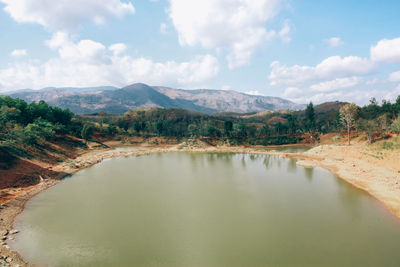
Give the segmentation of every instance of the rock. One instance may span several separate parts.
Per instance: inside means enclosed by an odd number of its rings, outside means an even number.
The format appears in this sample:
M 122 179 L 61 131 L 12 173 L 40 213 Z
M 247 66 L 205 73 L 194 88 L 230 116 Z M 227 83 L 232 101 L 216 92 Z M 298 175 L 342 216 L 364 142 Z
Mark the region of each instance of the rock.
M 7 259 L 6 257 L 6 262 L 9 263 L 11 263 L 13 259 L 9 257 Z
M 7 236 L 2 236 L 0 239 L 0 240 L 4 240 L 3 241 L 7 239 Z
M 4 230 L 0 232 L 0 236 L 4 236 L 8 235 L 9 231 L 7 229 L 5 230 Z
M 15 234 L 19 233 L 19 230 L 14 229 L 9 232 L 11 234 Z
M 1 230 L 0 235 L 3 236 L 8 235 L 8 229 L 6 229 L 2 231 Z
M 3 245 L 3 246 L 5 249 L 9 249 L 11 248 L 7 245 Z

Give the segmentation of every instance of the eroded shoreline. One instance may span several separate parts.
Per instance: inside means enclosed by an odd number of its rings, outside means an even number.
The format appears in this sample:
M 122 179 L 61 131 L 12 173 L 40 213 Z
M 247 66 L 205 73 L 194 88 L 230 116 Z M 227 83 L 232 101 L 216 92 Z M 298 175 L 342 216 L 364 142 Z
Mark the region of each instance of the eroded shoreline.
M 156 153 L 177 152 L 195 152 L 240 153 L 281 156 L 287 158 L 298 158 L 297 164 L 306 167 L 322 167 L 334 173 L 340 178 L 359 188 L 364 190 L 377 199 L 394 215 L 400 219 L 400 176 L 393 171 L 376 167 L 362 162 L 358 159 L 346 159 L 338 157 L 337 150 L 343 150 L 345 147 L 325 146 L 320 146 L 303 153 L 294 153 L 256 148 L 240 147 L 187 147 L 173 146 L 168 148 L 150 147 L 145 150 L 141 150 L 136 147 L 128 148 L 125 150 L 96 150 L 85 153 L 73 160 L 66 161 L 50 168 L 55 172 L 62 173 L 64 177 L 72 174 L 101 162 L 106 159 L 124 157 L 147 155 Z M 8 202 L 3 208 L 0 213 L 0 233 L 12 230 L 13 223 L 16 216 L 22 212 L 27 201 L 39 193 L 53 186 L 61 181 L 61 179 L 45 179 L 38 184 L 27 188 L 22 194 Z M 11 250 L 6 244 L 2 244 L 0 251 L 3 263 L 8 259 L 10 266 L 34 266 L 26 263 L 18 252 Z M 383 178 L 378 178 L 381 174 Z M 9 238 L 12 234 L 5 237 Z M 330 154 L 324 150 L 331 152 Z M 6 238 L 3 242 L 7 242 Z

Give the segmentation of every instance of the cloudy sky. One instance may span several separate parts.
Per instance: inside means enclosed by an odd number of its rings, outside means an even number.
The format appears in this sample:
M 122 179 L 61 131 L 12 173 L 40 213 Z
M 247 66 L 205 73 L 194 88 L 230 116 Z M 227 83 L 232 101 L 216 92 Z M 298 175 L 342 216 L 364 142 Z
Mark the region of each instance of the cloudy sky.
M 208 88 L 225 90 L 230 89 L 253 94 L 279 96 L 301 103 L 311 101 L 318 103 L 330 100 L 344 100 L 364 104 L 372 97 L 394 100 L 400 92 L 400 1 L 394 0 L 229 0 L 0 0 L 0 91 L 4 91 L 27 88 L 38 89 L 46 87 L 83 87 L 109 85 L 120 87 L 137 82 L 181 88 Z

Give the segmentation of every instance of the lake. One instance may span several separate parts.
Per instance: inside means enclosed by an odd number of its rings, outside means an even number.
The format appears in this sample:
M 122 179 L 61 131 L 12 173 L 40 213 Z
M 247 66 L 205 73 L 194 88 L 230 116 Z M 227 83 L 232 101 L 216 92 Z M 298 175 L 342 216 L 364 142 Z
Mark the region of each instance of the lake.
M 353 187 L 323 168 L 305 168 L 296 165 L 296 160 L 264 155 L 213 153 L 183 153 L 162 153 L 136 157 L 111 159 L 79 172 L 30 200 L 22 214 L 17 217 L 15 228 L 20 230 L 11 246 L 19 251 L 28 262 L 58 266 L 228 266 L 400 266 L 400 223 L 381 204 L 366 193 Z

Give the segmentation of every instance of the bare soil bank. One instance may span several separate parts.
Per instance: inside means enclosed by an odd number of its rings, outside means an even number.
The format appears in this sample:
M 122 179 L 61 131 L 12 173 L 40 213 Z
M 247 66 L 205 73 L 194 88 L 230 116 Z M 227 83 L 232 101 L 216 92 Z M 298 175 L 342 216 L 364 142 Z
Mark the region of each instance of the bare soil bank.
M 198 141 L 188 141 L 178 145 L 147 146 L 143 151 L 139 149 L 111 150 L 93 150 L 82 152 L 76 157 L 57 164 L 45 164 L 40 167 L 46 170 L 46 177 L 40 176 L 39 184 L 25 187 L 2 189 L 2 203 L 6 203 L 0 212 L 0 236 L 3 240 L 0 250 L 0 262 L 7 263 L 11 266 L 36 266 L 24 262 L 18 253 L 10 250 L 6 243 L 13 235 L 9 233 L 12 229 L 14 219 L 23 209 L 26 202 L 35 195 L 58 183 L 62 177 L 69 175 L 98 163 L 105 159 L 112 158 L 144 155 L 153 153 L 174 152 L 219 152 L 265 154 L 293 158 L 299 158 L 298 164 L 307 167 L 322 167 L 331 170 L 341 178 L 371 194 L 384 204 L 393 214 L 400 218 L 400 168 L 398 164 L 400 157 L 400 153 L 393 151 L 388 151 L 384 154 L 362 143 L 351 146 L 325 145 L 316 147 L 304 153 L 291 153 L 279 151 L 268 150 L 264 147 L 249 147 L 211 146 Z M 114 141 L 111 145 L 122 145 Z

